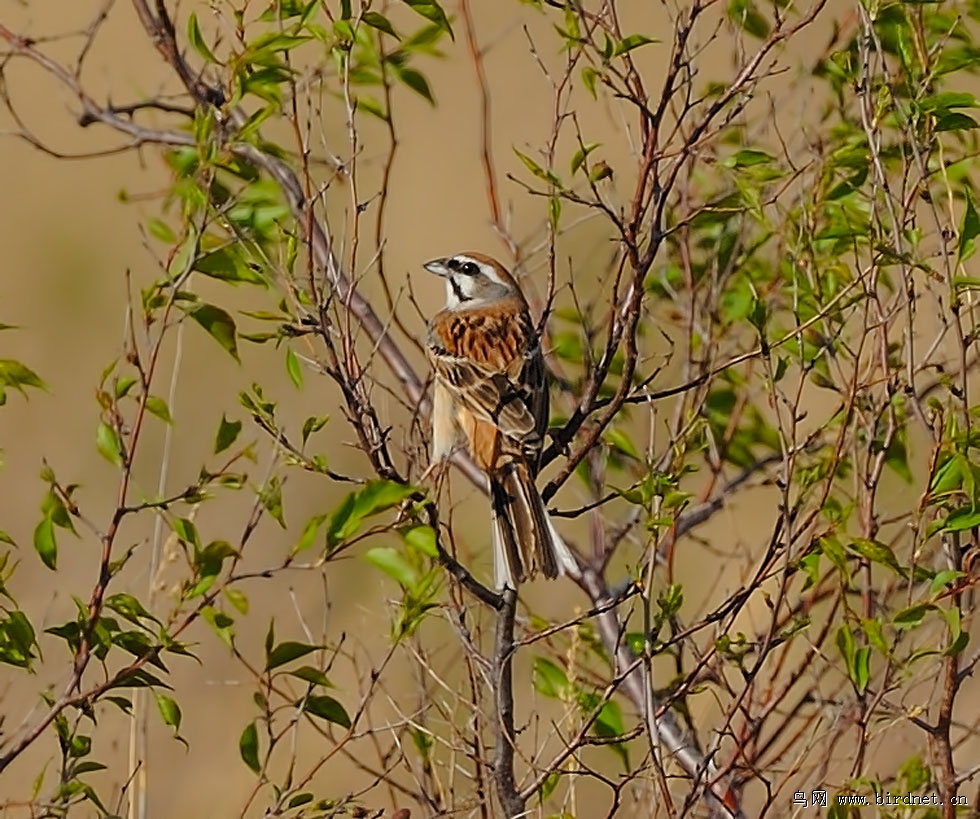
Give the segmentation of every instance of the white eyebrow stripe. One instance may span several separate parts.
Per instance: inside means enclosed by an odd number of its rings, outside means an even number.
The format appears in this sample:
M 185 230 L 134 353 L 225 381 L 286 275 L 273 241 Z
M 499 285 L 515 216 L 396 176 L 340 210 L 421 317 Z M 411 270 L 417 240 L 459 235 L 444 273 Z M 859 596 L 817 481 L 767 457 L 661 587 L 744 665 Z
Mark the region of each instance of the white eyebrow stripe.
M 453 258 L 461 264 L 472 263 L 476 265 L 484 275 L 497 284 L 505 284 L 499 275 L 494 266 L 480 261 L 464 255 L 458 255 Z

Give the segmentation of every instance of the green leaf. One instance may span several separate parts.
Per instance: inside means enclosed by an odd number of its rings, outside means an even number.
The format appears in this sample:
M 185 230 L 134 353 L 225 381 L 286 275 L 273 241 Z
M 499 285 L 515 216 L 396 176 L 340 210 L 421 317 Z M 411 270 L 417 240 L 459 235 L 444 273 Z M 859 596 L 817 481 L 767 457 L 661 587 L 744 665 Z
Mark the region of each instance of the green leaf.
M 205 606 L 202 610 L 202 616 L 219 638 L 230 647 L 234 647 L 234 620 L 226 614 L 217 610 L 211 606 Z
M 327 515 L 321 514 L 312 517 L 305 525 L 299 540 L 291 553 L 296 554 L 310 548 L 314 545 L 318 531 L 327 519 Z
M 410 88 L 424 98 L 431 104 L 435 105 L 435 101 L 428 83 L 424 75 L 414 69 L 408 68 L 403 68 L 398 71 L 399 78 Z
M 319 649 L 320 646 L 291 641 L 287 641 L 279 644 L 268 655 L 265 670 L 270 671 L 280 666 L 284 665 Z
M 27 396 L 24 387 L 31 387 L 42 390 L 47 390 L 47 386 L 35 372 L 19 361 L 8 359 L 0 359 L 0 389 L 4 385 L 18 390 L 21 394 Z
M 99 452 L 107 461 L 120 468 L 123 464 L 122 447 L 117 431 L 104 422 L 100 422 L 97 430 L 96 439 L 96 445 Z
M 35 656 L 33 649 L 37 646 L 36 633 L 28 617 L 22 612 L 18 610 L 11 610 L 5 618 L 0 618 L 0 661 L 13 666 L 30 670 Z
M 290 809 L 307 804 L 313 801 L 314 797 L 312 793 L 306 792 L 302 792 L 291 797 L 286 807 Z
M 942 531 L 956 532 L 957 531 L 965 531 L 980 525 L 980 510 L 969 504 L 958 508 L 950 513 L 946 518 L 942 526 Z
M 290 675 L 316 686 L 333 687 L 329 679 L 323 671 L 309 666 L 303 666 L 298 669 L 289 672 Z
M 956 455 L 944 461 L 941 466 L 937 469 L 931 485 L 931 491 L 936 495 L 942 495 L 957 490 L 962 486 L 965 477 L 972 474 L 969 461 L 963 455 Z
M 624 430 L 616 428 L 611 428 L 606 431 L 604 438 L 610 445 L 624 454 L 636 460 L 640 460 L 640 455 L 629 436 Z
M 862 619 L 862 627 L 870 643 L 883 655 L 887 657 L 890 653 L 883 629 L 880 619 Z
M 155 675 L 144 669 L 139 669 L 131 671 L 123 671 L 116 679 L 112 687 L 117 688 L 129 687 L 134 688 L 163 688 L 169 690 L 173 688 Z
M 196 14 L 192 12 L 189 17 L 188 22 L 188 40 L 191 44 L 206 61 L 213 63 L 219 62 L 206 43 L 200 30 Z
M 943 653 L 948 656 L 954 656 L 962 652 L 969 641 L 969 634 L 962 630 L 961 612 L 957 606 L 938 609 L 946 622 L 950 632 L 951 642 Z
M 238 611 L 243 615 L 247 615 L 249 610 L 249 605 L 247 596 L 239 590 L 231 588 L 225 588 L 223 592 L 225 596 L 234 607 Z
M 613 170 L 605 161 L 600 160 L 592 169 L 589 173 L 589 180 L 593 182 L 597 182 L 613 177 Z
M 295 386 L 299 391 L 303 386 L 303 375 L 299 360 L 291 348 L 287 348 L 286 353 L 286 365 L 287 373 Z
M 329 416 L 323 416 L 319 417 L 311 416 L 306 419 L 303 425 L 302 432 L 302 441 L 304 446 L 311 435 L 324 427 L 329 420 Z
M 770 29 L 768 21 L 758 10 L 753 0 L 731 0 L 728 7 L 728 15 L 733 22 L 751 35 L 759 39 L 765 39 L 769 34 Z
M 445 31 L 454 41 L 454 35 L 445 13 L 440 5 L 434 0 L 403 0 L 404 3 L 410 7 L 417 13 L 434 23 L 440 29 Z
M 893 619 L 893 624 L 896 628 L 903 629 L 913 628 L 921 622 L 927 612 L 937 608 L 933 604 L 927 603 L 915 605 L 904 609 L 898 612 Z
M 930 768 L 925 764 L 920 755 L 915 755 L 905 762 L 899 770 L 900 777 L 904 779 L 906 788 L 913 793 L 919 790 L 932 781 L 934 775 Z
M 913 475 L 908 463 L 908 452 L 905 443 L 899 436 L 895 436 L 892 440 L 885 455 L 885 464 L 910 485 L 913 483 Z
M 404 39 L 403 44 L 403 49 L 405 53 L 415 51 L 419 51 L 434 55 L 438 55 L 435 46 L 442 37 L 445 32 L 439 25 L 431 24 L 422 27 Z
M 723 165 L 728 168 L 745 168 L 759 165 L 770 164 L 775 161 L 776 158 L 764 151 L 752 149 L 741 149 L 732 156 L 724 160 Z
M 958 108 L 980 108 L 980 103 L 973 94 L 965 92 L 941 92 L 941 93 L 924 97 L 916 103 L 920 110 L 928 112 L 940 111 Z
M 130 376 L 126 376 L 119 379 L 116 383 L 114 389 L 115 398 L 120 399 L 126 396 L 137 382 L 137 378 Z
M 514 148 L 513 151 L 526 167 L 535 177 L 560 187 L 560 180 L 552 173 L 545 170 L 532 158 Z
M 632 34 L 619 41 L 615 46 L 612 52 L 612 57 L 618 57 L 644 45 L 659 42 L 659 41 L 641 34 Z
M 679 611 L 683 604 L 683 588 L 681 584 L 675 583 L 671 583 L 658 597 L 658 604 L 661 609 L 661 615 L 664 620 L 674 617 Z
M 584 145 L 577 150 L 573 156 L 570 165 L 570 171 L 573 176 L 582 167 L 588 155 L 602 145 L 598 142 L 592 142 Z
M 975 208 L 972 195 L 967 190 L 966 197 L 966 208 L 962 226 L 960 230 L 958 255 L 960 262 L 973 255 L 975 248 L 975 239 L 980 233 L 980 219 Z
M 366 11 L 361 18 L 364 23 L 397 39 L 401 39 L 388 19 L 382 14 L 372 11 Z
M 561 200 L 556 196 L 551 196 L 548 203 L 549 209 L 549 222 L 553 231 L 557 231 L 559 225 L 561 213 Z
M 149 412 L 163 421 L 168 424 L 172 424 L 173 420 L 166 401 L 158 396 L 147 396 L 145 407 Z
M 45 496 L 42 500 L 41 507 L 41 512 L 50 517 L 55 526 L 66 529 L 77 535 L 71 520 L 69 513 L 65 505 L 52 489 Z
M 277 32 L 273 31 L 259 36 L 250 45 L 244 57 L 255 64 L 272 67 L 279 67 L 279 63 L 269 59 L 267 55 L 274 52 L 285 52 L 296 48 L 311 40 L 311 36 L 300 36 Z
M 282 94 L 281 87 L 289 78 L 290 72 L 280 67 L 267 67 L 255 71 L 242 77 L 241 82 L 241 95 L 253 94 L 263 100 L 277 106 L 282 104 Z M 228 211 L 229 217 L 249 226 L 254 225 L 255 210 L 250 204 L 243 204 L 240 211 Z M 269 55 L 269 60 L 277 60 L 280 58 Z
M 335 699 L 327 695 L 310 696 L 296 704 L 302 706 L 304 711 L 329 722 L 347 728 L 351 728 L 351 720 L 343 706 Z
M 333 513 L 327 532 L 328 547 L 332 548 L 356 533 L 365 518 L 398 505 L 416 491 L 409 485 L 389 481 L 379 480 L 369 482 L 363 489 L 349 495 Z
M 855 653 L 851 671 L 851 677 L 855 684 L 856 689 L 859 694 L 863 694 L 867 687 L 870 677 L 870 657 L 871 649 L 867 646 L 861 646 Z
M 561 773 L 558 771 L 552 771 L 543 781 L 538 793 L 538 799 L 542 805 L 546 802 L 555 790 L 561 779 Z
M 69 755 L 74 758 L 80 758 L 88 755 L 91 751 L 91 737 L 79 734 L 75 734 L 70 738 L 68 751 Z
M 849 626 L 845 623 L 840 626 L 837 630 L 835 640 L 837 647 L 843 658 L 848 669 L 852 669 L 855 650 L 854 638 Z
M 342 16 L 340 20 L 335 20 L 332 27 L 335 34 L 340 41 L 347 47 L 355 41 L 356 37 L 352 24 L 348 18 Z
M 254 773 L 258 774 L 261 770 L 261 766 L 258 755 L 258 734 L 255 722 L 251 722 L 246 727 L 242 733 L 239 740 L 239 748 L 241 757 L 246 764 Z
M 265 638 L 264 645 L 266 656 L 268 657 L 271 653 L 275 644 L 275 633 L 274 618 L 271 617 Z
M 949 585 L 953 584 L 960 579 L 966 576 L 965 572 L 949 569 L 937 573 L 930 583 L 930 595 L 936 596 Z
M 814 551 L 799 560 L 799 567 L 805 576 L 805 582 L 802 590 L 804 591 L 814 586 L 819 578 L 819 572 L 820 552 Z
M 223 414 L 216 436 L 213 451 L 217 454 L 229 448 L 237 439 L 242 429 L 242 422 L 238 421 L 228 421 L 225 415 Z
M 582 77 L 583 83 L 593 99 L 597 99 L 596 84 L 601 75 L 597 70 L 589 66 L 587 66 L 582 69 Z
M 232 283 L 243 282 L 263 286 L 267 286 L 267 281 L 255 267 L 245 264 L 238 254 L 227 248 L 220 248 L 197 258 L 194 263 L 193 269 L 215 279 Z M 275 108 L 262 109 L 241 129 L 244 133 L 249 128 L 254 129 L 269 115 L 261 116 L 268 111 L 275 111 Z
M 210 334 L 236 361 L 240 361 L 237 349 L 235 322 L 229 314 L 221 308 L 210 304 L 199 304 L 188 310 L 188 314 Z
M 593 733 L 600 738 L 609 738 L 621 736 L 625 733 L 625 727 L 620 709 L 617 703 L 612 700 L 608 700 L 603 705 L 593 724 Z M 608 746 L 621 758 L 626 772 L 630 769 L 628 750 L 626 744 L 621 741 Z
M 259 493 L 259 498 L 265 509 L 279 524 L 282 528 L 286 529 L 286 523 L 284 519 L 281 482 L 277 477 L 273 476 L 269 480 L 261 489 Z
M 87 773 L 103 770 L 107 770 L 109 768 L 104 764 L 91 760 L 82 762 L 72 767 L 72 773 L 76 776 Z
M 33 541 L 34 547 L 46 567 L 54 571 L 57 567 L 57 543 L 52 520 L 50 516 L 46 515 L 34 530 Z
M 976 129 L 980 126 L 974 118 L 961 112 L 948 112 L 937 113 L 935 126 L 935 130 L 942 132 L 970 130 Z
M 174 728 L 175 737 L 179 733 L 182 716 L 181 710 L 178 704 L 175 700 L 168 696 L 158 692 L 154 692 L 156 703 L 165 724 Z
M 168 225 L 158 218 L 151 218 L 147 224 L 147 228 L 150 234 L 156 238 L 166 243 L 171 244 L 176 243 L 176 236 Z
M 202 549 L 196 547 L 194 557 L 194 566 L 199 576 L 199 582 L 186 592 L 187 598 L 192 598 L 206 592 L 213 584 L 218 575 L 222 570 L 224 562 L 227 558 L 239 556 L 237 552 L 226 540 L 216 540 L 209 543 Z
M 199 549 L 201 548 L 201 540 L 194 524 L 189 518 L 174 518 L 172 525 L 172 529 L 182 541 L 191 545 Z
M 377 547 L 367 551 L 365 555 L 366 560 L 390 576 L 404 588 L 409 589 L 414 587 L 419 580 L 415 571 L 402 554 L 395 549 L 388 547 Z
M 563 698 L 569 690 L 569 682 L 564 671 L 552 661 L 543 657 L 535 657 L 532 677 L 535 690 L 544 696 L 550 698 Z
M 900 565 L 891 549 L 886 545 L 879 542 L 865 539 L 857 539 L 851 543 L 851 548 L 874 563 L 886 566 L 902 576 L 907 576 L 904 568 Z
M 431 526 L 425 525 L 418 525 L 401 530 L 401 535 L 405 542 L 411 549 L 426 555 L 434 559 L 438 558 L 438 554 L 436 534 L 435 530 Z
M 105 606 L 136 625 L 141 625 L 143 620 L 149 620 L 159 624 L 158 619 L 151 614 L 136 597 L 127 593 L 116 593 L 108 597 L 105 602 Z
M 389 119 L 386 109 L 379 99 L 371 95 L 359 92 L 356 97 L 356 106 L 358 112 L 364 111 L 385 122 Z

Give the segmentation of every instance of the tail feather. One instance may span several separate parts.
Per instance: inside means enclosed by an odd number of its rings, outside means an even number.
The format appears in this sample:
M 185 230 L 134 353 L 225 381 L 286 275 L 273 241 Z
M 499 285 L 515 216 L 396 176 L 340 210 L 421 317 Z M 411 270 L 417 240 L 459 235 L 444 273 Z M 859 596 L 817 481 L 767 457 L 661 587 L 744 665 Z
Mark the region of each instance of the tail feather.
M 515 589 L 518 583 L 532 576 L 540 569 L 547 578 L 555 578 L 576 566 L 575 560 L 553 525 L 527 465 L 515 460 L 503 465 L 491 478 L 492 535 L 497 588 L 508 586 Z

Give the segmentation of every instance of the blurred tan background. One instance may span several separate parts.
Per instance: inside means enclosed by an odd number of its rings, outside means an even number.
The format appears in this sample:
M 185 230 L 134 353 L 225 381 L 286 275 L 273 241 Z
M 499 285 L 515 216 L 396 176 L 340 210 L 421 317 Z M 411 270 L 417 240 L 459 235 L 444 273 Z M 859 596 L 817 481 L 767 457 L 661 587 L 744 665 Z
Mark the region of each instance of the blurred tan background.
M 45 487 L 36 477 L 45 458 L 62 481 L 82 483 L 79 500 L 89 517 L 102 525 L 115 504 L 116 472 L 96 451 L 94 437 L 99 412 L 93 394 L 101 370 L 122 352 L 127 269 L 137 289 L 155 277 L 160 244 L 146 238 L 140 226 L 160 212 L 157 197 L 170 176 L 155 148 L 94 159 L 58 160 L 9 135 L 0 141 L 0 320 L 23 328 L 0 334 L 0 358 L 22 359 L 48 382 L 50 394 L 32 393 L 29 403 L 13 393 L 0 413 L 0 526 L 18 540 L 20 565 L 11 587 L 39 630 L 73 616 L 72 594 L 87 600 L 97 563 L 97 540 L 60 533 L 59 575 L 44 569 L 30 545 Z M 394 101 L 401 150 L 392 180 L 386 237 L 390 277 L 399 286 L 410 278 L 424 311 L 442 306 L 442 287 L 421 273 L 421 261 L 456 251 L 479 248 L 506 259 L 505 248 L 489 224 L 479 149 L 479 102 L 461 20 L 455 17 L 456 42 L 444 41 L 445 60 L 419 60 L 439 104 L 435 109 L 404 88 Z M 203 664 L 175 657 L 169 661 L 191 751 L 172 740 L 150 705 L 151 753 L 147 766 L 151 817 L 239 816 L 256 779 L 238 756 L 238 734 L 255 713 L 252 684 L 227 649 L 203 626 L 191 632 Z M 172 492 L 195 480 L 223 412 L 246 423 L 241 440 L 260 439 L 260 459 L 249 471 L 257 481 L 268 466 L 269 449 L 237 403 L 237 393 L 257 380 L 281 403 L 282 419 L 295 430 L 308 414 L 330 414 L 331 422 L 316 441 L 337 471 L 363 475 L 366 461 L 349 443 L 352 437 L 331 382 L 307 371 L 305 389 L 298 394 L 286 378 L 281 350 L 242 342 L 240 367 L 196 326 L 187 326 L 173 412 L 176 425 L 167 489 Z M 534 248 L 542 237 L 546 203 L 523 194 L 505 175 L 525 175 L 511 147 L 530 154 L 546 140 L 552 116 L 552 91 L 528 50 L 526 33 L 545 45 L 541 58 L 558 67 L 550 18 L 517 3 L 476 0 L 472 8 L 490 82 L 498 182 L 515 237 Z M 304 626 L 335 639 L 343 631 L 364 659 L 379 654 L 371 636 L 388 630 L 393 586 L 355 556 L 332 569 L 323 585 L 317 572 L 296 572 L 272 585 L 258 581 L 243 588 L 251 599 L 250 629 L 239 633 L 240 649 L 260 666 L 265 625 L 275 615 L 279 639 L 304 639 Z M 117 2 L 89 59 L 83 82 L 94 99 L 127 102 L 176 86 L 126 2 Z M 5 70 L 10 97 L 28 126 L 53 149 L 71 154 L 103 150 L 121 143 L 102 127 L 78 128 L 75 102 L 35 66 L 17 60 Z M 333 508 L 346 491 L 327 480 L 291 475 L 286 496 L 287 532 L 266 519 L 247 550 L 245 566 L 258 569 L 281 561 L 310 515 Z M 0 23 L 31 37 L 82 29 L 91 22 L 96 2 L 28 3 L 0 0 Z M 699 533 L 710 543 L 716 531 L 731 552 L 755 552 L 771 528 L 771 497 L 760 491 Z M 67 655 L 59 641 L 44 637 L 45 662 L 32 685 L 0 668 L 0 711 L 5 714 L 4 731 L 15 730 L 45 683 L 62 686 L 66 677 L 51 676 Z M 718 600 L 742 579 L 710 576 L 711 551 L 698 548 L 677 564 L 693 608 L 699 609 L 698 588 Z M 235 540 L 245 521 L 249 497 L 230 497 L 208 506 L 199 523 L 204 538 Z M 57 752 L 46 737 L 0 778 L 0 798 L 26 797 L 37 770 Z M 586 222 L 561 244 L 562 254 L 576 258 L 576 275 L 588 282 L 587 260 L 607 254 L 604 229 Z M 103 795 L 118 794 L 127 754 L 128 722 L 116 716 L 117 740 L 111 754 L 102 746 L 95 756 L 111 771 L 95 778 Z M 165 439 L 163 425 L 153 421 L 135 473 L 139 491 L 154 493 Z M 588 121 L 587 140 L 602 141 L 610 165 L 625 164 L 631 147 L 612 115 Z M 587 607 L 588 600 L 565 581 L 558 588 L 531 590 L 543 613 L 564 619 Z M 362 200 L 374 191 L 384 152 L 381 127 L 369 122 L 363 130 Z M 661 4 L 624 1 L 624 28 L 670 37 Z M 339 759 L 317 775 L 316 791 L 343 794 L 372 780 Z M 714 44 L 701 68 L 724 78 L 732 64 L 727 42 Z M 144 594 L 149 582 L 145 559 L 136 559 L 117 587 Z M 264 300 L 206 282 L 201 290 L 245 308 Z M 667 44 L 637 53 L 655 89 Z M 338 698 L 353 708 L 353 670 L 333 674 Z M 298 755 L 310 765 L 323 750 L 323 740 L 305 731 Z M 484 503 L 459 481 L 454 498 L 481 516 Z M 134 526 L 117 543 L 120 551 L 153 535 L 150 527 Z M 169 344 L 156 392 L 166 395 L 176 349 Z M 805 39 L 817 53 L 827 43 L 832 17 Z M 44 46 L 49 53 L 67 62 L 77 50 L 78 40 Z M 809 100 L 795 99 L 779 111 L 788 121 L 798 120 Z M 401 9 L 391 16 L 399 30 L 410 30 L 422 20 Z M 323 123 L 326 136 L 345 149 L 343 122 Z M 435 663 L 449 669 L 459 661 L 451 642 Z M 560 494 L 557 505 L 568 507 L 583 499 L 573 487 Z M 531 254 L 526 270 L 540 282 L 542 259 Z M 392 808 L 379 790 L 365 799 L 367 805 Z M 488 574 L 489 562 L 474 541 L 477 568 Z M 529 685 L 526 656 L 518 670 L 519 684 Z M 0 112 L 0 131 L 16 128 L 6 112 Z M 180 5 L 178 32 L 194 4 Z M 634 180 L 616 180 L 627 193 Z M 239 329 L 257 330 L 242 318 Z

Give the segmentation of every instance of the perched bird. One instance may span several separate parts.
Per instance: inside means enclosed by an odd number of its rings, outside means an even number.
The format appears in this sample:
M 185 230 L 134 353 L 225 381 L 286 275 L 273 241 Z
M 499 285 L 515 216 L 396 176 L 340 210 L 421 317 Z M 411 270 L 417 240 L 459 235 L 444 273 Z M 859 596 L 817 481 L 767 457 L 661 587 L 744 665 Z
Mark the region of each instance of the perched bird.
M 444 462 L 461 440 L 489 478 L 493 543 L 496 586 L 513 588 L 539 570 L 553 579 L 577 564 L 554 527 L 535 484 L 548 418 L 549 398 L 542 350 L 525 298 L 511 274 L 498 262 L 483 254 L 470 252 L 426 262 L 425 269 L 445 279 L 447 304 L 429 323 L 428 350 L 435 374 L 432 420 L 432 468 Z

